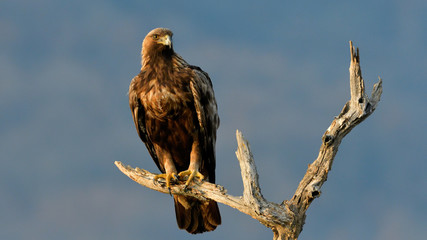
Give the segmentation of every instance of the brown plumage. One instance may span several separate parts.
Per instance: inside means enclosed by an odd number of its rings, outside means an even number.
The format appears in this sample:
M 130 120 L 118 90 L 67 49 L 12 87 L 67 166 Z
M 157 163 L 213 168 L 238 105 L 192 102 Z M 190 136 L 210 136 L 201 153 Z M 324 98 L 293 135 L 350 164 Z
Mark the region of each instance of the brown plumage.
M 143 42 L 142 51 L 142 67 L 140 73 L 132 79 L 129 89 L 129 102 L 138 135 L 145 144 L 151 156 L 159 169 L 163 174 L 157 175 L 156 178 L 165 178 L 168 188 L 171 181 L 183 180 L 187 175 L 189 180 L 184 184 L 189 185 L 196 178 L 204 179 L 212 183 L 215 183 L 215 152 L 216 132 L 219 125 L 219 118 L 217 112 L 217 106 L 211 81 L 207 73 L 195 66 L 189 65 L 184 59 L 174 52 L 171 39 L 173 34 L 169 29 L 157 28 L 148 33 Z M 213 230 L 222 222 L 216 201 L 201 201 L 194 198 L 174 195 L 176 218 L 178 227 L 194 234 Z

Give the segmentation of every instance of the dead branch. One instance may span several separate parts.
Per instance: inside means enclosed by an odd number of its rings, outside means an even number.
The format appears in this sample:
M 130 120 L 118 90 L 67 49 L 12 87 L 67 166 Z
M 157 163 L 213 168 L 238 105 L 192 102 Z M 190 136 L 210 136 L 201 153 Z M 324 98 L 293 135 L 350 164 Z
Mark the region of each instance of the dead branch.
M 314 199 L 320 196 L 321 188 L 326 180 L 341 141 L 353 128 L 373 113 L 379 103 L 382 92 L 382 82 L 381 77 L 374 86 L 371 98 L 366 95 L 363 79 L 361 75 L 359 50 L 354 48 L 350 40 L 351 61 L 349 70 L 350 74 L 350 85 L 351 99 L 346 103 L 341 112 L 334 120 L 323 135 L 319 154 L 316 160 L 310 164 L 294 195 L 290 200 L 286 200 L 279 204 L 267 201 L 263 196 L 258 181 L 258 175 L 253 157 L 248 143 L 240 132 L 236 133 L 238 147 L 236 155 L 240 165 L 244 189 L 242 196 L 234 196 L 227 194 L 227 190 L 222 186 L 203 181 L 192 185 L 185 190 L 184 184 L 175 184 L 171 186 L 170 193 L 175 194 L 195 197 L 202 200 L 211 199 L 234 208 L 256 219 L 266 226 L 272 229 L 274 236 L 273 240 L 297 239 L 302 230 L 306 216 L 306 211 Z M 135 169 L 116 161 L 116 166 L 131 179 L 144 186 L 163 193 L 169 193 L 168 189 L 162 180 L 154 181 L 154 174 L 139 168 Z

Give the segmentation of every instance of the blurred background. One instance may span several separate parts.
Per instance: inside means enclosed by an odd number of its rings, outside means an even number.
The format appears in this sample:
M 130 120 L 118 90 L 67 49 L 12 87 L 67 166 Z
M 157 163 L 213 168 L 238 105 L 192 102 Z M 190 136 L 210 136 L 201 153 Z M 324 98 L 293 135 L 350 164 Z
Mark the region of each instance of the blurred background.
M 141 43 L 146 34 L 153 28 L 166 27 L 174 30 L 174 49 L 191 64 L 197 65 L 210 74 L 214 85 L 221 121 L 217 142 L 217 183 L 226 187 L 232 195 L 242 195 L 240 170 L 235 155 L 236 145 L 235 132 L 238 128 L 250 142 L 259 173 L 263 194 L 269 201 L 280 202 L 292 196 L 307 167 L 317 156 L 323 133 L 350 97 L 348 68 L 350 62 L 349 39 L 360 49 L 362 72 L 369 95 L 379 75 L 383 80 L 383 95 L 376 112 L 354 129 L 343 141 L 320 198 L 315 200 L 309 209 L 301 239 L 421 239 L 427 235 L 425 218 L 427 213 L 426 79 L 427 2 L 422 0 L 392 1 L 233 1 L 106 1 L 2 0 L 0 7 L 0 239 L 175 239 L 273 239 L 272 231 L 251 218 L 220 203 L 223 223 L 215 232 L 192 236 L 176 227 L 172 197 L 139 186 L 121 173 L 112 162 L 117 161 L 154 172 L 159 172 L 138 137 L 129 110 L 127 92 L 130 81 L 139 72 Z

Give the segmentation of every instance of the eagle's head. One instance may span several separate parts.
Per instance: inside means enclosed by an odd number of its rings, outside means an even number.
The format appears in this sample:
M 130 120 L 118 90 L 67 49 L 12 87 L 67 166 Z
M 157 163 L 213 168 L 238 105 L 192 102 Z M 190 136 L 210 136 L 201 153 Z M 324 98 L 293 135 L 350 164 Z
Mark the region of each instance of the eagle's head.
M 161 54 L 168 53 L 173 53 L 172 36 L 173 35 L 172 31 L 166 28 L 156 28 L 149 32 L 146 36 L 143 42 L 142 47 L 142 55 L 158 54 L 163 53 Z

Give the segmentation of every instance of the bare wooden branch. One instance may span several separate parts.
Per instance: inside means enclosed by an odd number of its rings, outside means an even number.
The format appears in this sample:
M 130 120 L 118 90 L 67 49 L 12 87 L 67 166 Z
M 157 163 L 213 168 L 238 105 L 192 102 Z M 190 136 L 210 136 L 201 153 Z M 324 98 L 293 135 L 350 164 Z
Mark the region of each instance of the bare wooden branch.
M 143 169 L 129 167 L 124 165 L 120 162 L 116 160 L 115 164 L 119 169 L 121 171 L 130 178 L 141 185 L 154 190 L 164 193 L 169 194 L 184 195 L 191 196 L 197 198 L 201 200 L 211 199 L 237 209 L 241 211 L 246 214 L 250 214 L 253 212 L 248 205 L 242 204 L 241 197 L 237 197 L 227 194 L 227 191 L 224 187 L 204 181 L 198 184 L 194 184 L 189 186 L 190 187 L 185 188 L 184 184 L 172 184 L 170 191 L 166 186 L 164 179 L 159 179 L 154 181 L 155 174 L 149 172 Z
M 332 122 L 322 137 L 322 142 L 317 159 L 309 165 L 307 171 L 291 199 L 284 201 L 280 204 L 267 201 L 262 195 L 258 180 L 258 175 L 253 157 L 249 147 L 249 143 L 244 139 L 241 133 L 237 131 L 236 135 L 238 146 L 236 154 L 240 165 L 244 189 L 243 195 L 238 197 L 227 194 L 227 190 L 222 186 L 203 181 L 192 185 L 186 189 L 184 183 L 172 184 L 170 192 L 162 179 L 154 181 L 154 174 L 139 168 L 134 169 L 119 162 L 115 162 L 116 166 L 131 179 L 144 186 L 159 192 L 190 196 L 203 200 L 210 199 L 234 208 L 256 219 L 266 226 L 272 229 L 274 235 L 273 240 L 297 239 L 303 228 L 307 210 L 314 199 L 320 196 L 321 188 L 326 180 L 341 141 L 353 128 L 373 113 L 379 103 L 382 92 L 382 82 L 381 77 L 374 87 L 370 99 L 365 92 L 365 85 L 361 74 L 359 50 L 354 48 L 350 40 L 351 61 L 349 70 L 350 74 L 350 100 L 346 103 L 341 112 Z
M 359 50 L 355 50 L 351 41 L 350 42 L 351 61 L 349 70 L 350 74 L 350 85 L 351 99 L 346 103 L 341 112 L 333 121 L 322 137 L 322 142 L 317 159 L 309 166 L 305 175 L 299 185 L 292 199 L 284 202 L 296 214 L 296 218 L 301 220 L 297 225 L 301 224 L 301 230 L 304 223 L 305 213 L 313 200 L 320 196 L 323 183 L 327 180 L 328 173 L 331 169 L 335 155 L 342 140 L 353 128 L 373 113 L 380 99 L 382 91 L 382 80 L 380 78 L 378 83 L 374 85 L 374 90 L 371 98 L 368 98 L 365 92 L 364 82 L 361 73 L 360 65 Z M 297 238 L 299 233 L 292 238 Z
M 258 180 L 258 176 L 257 171 L 254 160 L 249 148 L 249 143 L 244 139 L 242 133 L 236 130 L 236 135 L 238 146 L 236 153 L 237 158 L 239 161 L 243 183 L 244 190 L 243 191 L 243 199 L 246 204 L 252 205 L 256 208 L 258 213 L 262 205 L 264 205 L 266 201 L 262 196 L 261 191 Z

